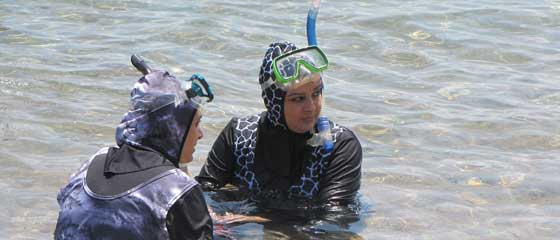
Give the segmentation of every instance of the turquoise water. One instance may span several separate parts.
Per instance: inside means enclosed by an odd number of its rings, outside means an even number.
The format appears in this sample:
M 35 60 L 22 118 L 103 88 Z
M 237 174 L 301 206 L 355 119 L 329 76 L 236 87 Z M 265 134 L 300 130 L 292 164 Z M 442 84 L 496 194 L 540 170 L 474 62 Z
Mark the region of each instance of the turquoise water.
M 467 2 L 449 1 L 327 1 L 322 3 L 318 24 L 319 43 L 329 56 L 332 66 L 327 73 L 326 106 L 323 112 L 335 121 L 352 129 L 361 139 L 364 152 L 361 199 L 366 207 L 359 221 L 347 226 L 345 232 L 327 232 L 317 238 L 410 239 L 557 239 L 560 235 L 560 84 L 560 1 L 499 1 L 477 0 Z M 58 212 L 56 193 L 66 182 L 67 176 L 100 147 L 114 144 L 114 128 L 127 108 L 127 95 L 138 74 L 129 63 L 130 54 L 138 53 L 156 66 L 167 69 L 184 80 L 194 72 L 203 73 L 213 84 L 217 97 L 207 108 L 203 120 L 205 138 L 200 141 L 191 170 L 197 173 L 214 139 L 231 116 L 256 113 L 264 109 L 257 80 L 259 66 L 266 47 L 272 40 L 287 39 L 301 46 L 306 45 L 304 24 L 308 6 L 307 1 L 183 1 L 16 1 L 4 0 L 0 3 L 0 179 L 0 239 L 51 239 Z M 286 239 L 301 236 L 297 229 L 264 229 L 262 225 L 254 223 L 236 227 L 236 238 Z

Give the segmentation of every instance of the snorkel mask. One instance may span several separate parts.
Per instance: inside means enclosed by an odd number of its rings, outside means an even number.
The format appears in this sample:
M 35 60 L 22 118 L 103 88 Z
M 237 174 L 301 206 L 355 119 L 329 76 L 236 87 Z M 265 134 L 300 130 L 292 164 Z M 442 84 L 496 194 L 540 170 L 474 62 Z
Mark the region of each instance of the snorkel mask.
M 269 85 L 275 84 L 282 89 L 285 90 L 290 87 L 295 86 L 310 81 L 314 74 L 321 74 L 328 66 L 328 59 L 322 50 L 316 46 L 311 46 L 295 50 L 281 55 L 273 59 L 272 63 L 272 67 L 275 80 L 269 79 L 265 82 L 261 84 L 262 90 L 271 86 Z
M 309 46 L 304 48 L 294 50 L 275 57 L 272 62 L 272 67 L 274 79 L 270 78 L 261 84 L 261 89 L 266 89 L 274 84 L 285 91 L 289 88 L 295 86 L 311 81 L 316 74 L 322 75 L 322 72 L 327 69 L 329 63 L 327 58 L 323 51 L 318 46 Z
M 205 103 L 210 102 L 214 99 L 214 93 L 212 89 L 206 80 L 201 74 L 195 73 L 186 81 L 181 81 L 181 89 L 183 89 L 184 93 L 179 93 L 175 94 L 175 104 L 176 106 L 180 104 L 184 101 L 189 101 L 194 107 L 198 109 L 202 107 Z M 141 72 L 142 74 L 147 75 L 154 72 L 145 62 L 144 60 L 135 54 L 131 56 L 131 61 L 135 68 Z M 206 101 L 202 100 L 206 97 Z
M 211 102 L 214 98 L 214 94 L 212 89 L 204 77 L 198 73 L 194 73 L 187 82 L 192 86 L 186 88 L 189 89 L 185 91 L 186 96 L 191 100 L 191 102 L 195 107 L 200 108 L 206 103 Z M 204 98 L 206 99 L 204 102 Z

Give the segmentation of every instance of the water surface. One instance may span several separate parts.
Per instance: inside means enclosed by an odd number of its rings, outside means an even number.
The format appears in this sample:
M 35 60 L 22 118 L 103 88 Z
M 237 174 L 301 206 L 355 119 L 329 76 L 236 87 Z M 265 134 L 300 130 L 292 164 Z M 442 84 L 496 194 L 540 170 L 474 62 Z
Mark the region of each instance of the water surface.
M 345 227 L 343 232 L 325 223 L 317 223 L 317 227 L 331 231 L 319 236 L 301 235 L 306 231 L 288 224 L 283 230 L 254 223 L 237 226 L 235 236 L 240 239 L 287 239 L 292 237 L 387 239 L 557 239 L 560 235 L 560 123 L 560 0 L 539 1 L 352 1 L 323 1 L 318 21 L 319 42 L 333 63 L 326 76 L 326 114 L 333 120 L 352 129 L 361 140 L 364 152 L 361 200 L 366 206 L 359 221 Z M 139 75 L 129 63 L 130 54 L 137 53 L 159 68 L 167 69 L 184 80 L 196 71 L 204 74 L 213 84 L 217 97 L 206 109 L 204 118 L 205 138 L 201 140 L 191 170 L 198 171 L 214 139 L 230 117 L 256 113 L 264 109 L 257 82 L 259 66 L 266 47 L 272 41 L 285 39 L 302 46 L 306 45 L 304 24 L 308 1 L 176 1 L 64 0 L 31 1 L 5 0 L 0 3 L 0 181 L 0 204 L 5 207 L 0 213 L 0 239 L 51 239 L 58 213 L 56 194 L 71 172 L 99 148 L 114 144 L 114 128 L 127 108 L 127 97 L 132 85 Z

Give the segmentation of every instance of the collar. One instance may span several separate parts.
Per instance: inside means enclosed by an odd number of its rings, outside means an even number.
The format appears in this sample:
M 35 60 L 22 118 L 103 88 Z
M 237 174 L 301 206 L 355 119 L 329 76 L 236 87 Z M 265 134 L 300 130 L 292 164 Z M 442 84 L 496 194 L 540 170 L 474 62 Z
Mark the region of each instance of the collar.
M 107 154 L 107 158 L 105 163 L 103 172 L 105 176 L 110 175 L 122 174 L 136 172 L 160 166 L 174 166 L 172 162 L 168 160 L 159 153 L 147 147 L 133 147 L 127 144 L 123 144 L 118 148 L 110 148 Z

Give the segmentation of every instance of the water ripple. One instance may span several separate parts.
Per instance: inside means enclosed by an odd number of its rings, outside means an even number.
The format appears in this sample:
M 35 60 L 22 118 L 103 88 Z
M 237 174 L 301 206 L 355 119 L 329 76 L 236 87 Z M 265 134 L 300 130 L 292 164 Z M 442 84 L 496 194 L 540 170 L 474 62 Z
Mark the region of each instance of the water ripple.
M 362 214 L 360 221 L 337 234 L 328 223 L 318 224 L 312 231 L 325 231 L 322 236 L 390 239 L 417 236 L 421 238 L 450 239 L 488 238 L 499 239 L 553 238 L 559 235 L 557 218 L 560 212 L 556 206 L 560 199 L 557 156 L 560 152 L 560 99 L 558 86 L 560 7 L 559 1 L 390 1 L 323 1 L 317 27 L 320 45 L 328 55 L 331 64 L 326 74 L 324 115 L 349 128 L 361 139 L 364 159 L 361 194 L 372 203 L 375 214 Z M 257 79 L 262 56 L 269 42 L 288 39 L 300 46 L 305 46 L 305 17 L 309 4 L 304 1 L 207 1 L 190 2 L 178 1 L 33 1 L 7 0 L 0 3 L 0 159 L 5 169 L 0 173 L 1 203 L 9 208 L 0 217 L 0 239 L 50 238 L 56 220 L 56 192 L 73 170 L 99 147 L 114 144 L 114 128 L 128 107 L 127 97 L 133 82 L 141 75 L 129 64 L 131 53 L 141 54 L 152 66 L 169 71 L 183 80 L 198 71 L 213 83 L 217 99 L 206 108 L 203 123 L 205 134 L 195 155 L 196 163 L 201 165 L 215 138 L 231 117 L 264 111 Z M 273 239 L 312 236 L 302 231 L 269 229 L 262 225 L 240 225 L 239 237 L 256 235 Z M 34 209 L 46 209 L 39 217 Z

